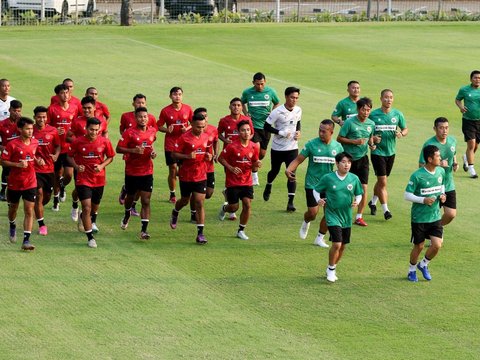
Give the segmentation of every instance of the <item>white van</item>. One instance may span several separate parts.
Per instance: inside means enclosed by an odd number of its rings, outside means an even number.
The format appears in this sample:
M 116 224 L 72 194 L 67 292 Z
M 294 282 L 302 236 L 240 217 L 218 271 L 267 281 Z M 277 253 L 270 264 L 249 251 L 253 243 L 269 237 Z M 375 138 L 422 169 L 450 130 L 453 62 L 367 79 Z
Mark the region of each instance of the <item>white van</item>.
M 13 12 L 20 12 L 32 10 L 37 13 L 41 13 L 42 1 L 44 2 L 45 12 L 46 16 L 51 16 L 55 14 L 59 14 L 65 17 L 70 14 L 75 14 L 78 8 L 79 15 L 90 17 L 96 9 L 96 0 L 8 0 L 8 8 Z

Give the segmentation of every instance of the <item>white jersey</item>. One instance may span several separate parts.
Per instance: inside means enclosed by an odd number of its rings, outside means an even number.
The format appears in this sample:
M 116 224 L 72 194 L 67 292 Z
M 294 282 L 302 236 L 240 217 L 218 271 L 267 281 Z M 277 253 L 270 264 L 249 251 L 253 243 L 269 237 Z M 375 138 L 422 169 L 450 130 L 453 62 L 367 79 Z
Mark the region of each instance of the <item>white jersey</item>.
M 7 98 L 5 101 L 1 99 L 0 100 L 0 121 L 2 121 L 10 117 L 9 109 L 10 107 L 10 103 L 13 99 L 14 100 L 16 99 L 10 96 L 7 96 Z
M 295 131 L 296 133 L 297 123 L 301 121 L 302 111 L 300 107 L 296 106 L 290 112 L 283 104 L 272 111 L 266 121 L 269 124 L 280 132 L 282 132 L 282 135 L 278 134 L 273 134 L 271 149 L 277 151 L 286 151 L 298 149 L 298 141 L 294 139 Z

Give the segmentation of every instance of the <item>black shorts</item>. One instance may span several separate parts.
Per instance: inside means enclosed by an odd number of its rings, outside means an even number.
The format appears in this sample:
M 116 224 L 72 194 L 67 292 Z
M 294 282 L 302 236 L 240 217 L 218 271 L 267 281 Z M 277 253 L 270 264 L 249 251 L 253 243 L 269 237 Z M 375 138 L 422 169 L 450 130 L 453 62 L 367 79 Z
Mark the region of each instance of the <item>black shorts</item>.
M 390 156 L 383 156 L 372 154 L 371 155 L 371 160 L 374 171 L 376 176 L 389 176 L 393 167 L 393 166 L 395 159 L 395 154 Z
M 54 173 L 36 173 L 37 185 L 37 189 L 38 189 L 42 188 L 44 193 L 52 193 L 53 191 L 54 177 Z
M 135 176 L 125 175 L 125 190 L 128 195 L 134 195 L 138 191 L 148 192 L 152 192 L 153 188 L 153 175 L 152 174 L 148 175 L 140 176 Z
M 61 153 L 54 164 L 54 168 L 55 172 L 56 172 L 65 167 L 72 167 L 72 165 L 68 162 L 67 157 L 67 153 Z
M 12 190 L 7 188 L 7 199 L 8 203 L 14 204 L 18 204 L 20 200 L 20 198 L 23 198 L 23 200 L 31 202 L 35 202 L 36 196 L 36 188 L 33 188 L 25 190 Z
M 228 187 L 226 190 L 227 202 L 230 204 L 238 204 L 241 199 L 246 198 L 253 199 L 254 197 L 254 193 L 253 186 L 237 186 L 233 187 Z
M 470 140 L 475 139 L 476 143 L 480 143 L 480 121 L 478 120 L 470 120 L 462 118 L 462 131 L 464 135 L 464 141 L 466 142 Z
M 313 189 L 309 189 L 305 188 L 306 199 L 307 207 L 311 208 L 312 207 L 317 207 L 318 205 L 318 203 L 313 195 L 314 191 Z M 326 196 L 326 194 L 324 193 L 320 193 L 320 197 L 323 198 L 327 197 Z
M 192 193 L 196 193 L 205 194 L 206 192 L 206 180 L 201 180 L 203 181 L 195 182 L 190 182 L 180 181 L 180 189 L 181 197 L 190 197 Z
M 352 161 L 351 169 L 350 172 L 358 176 L 362 185 L 364 185 L 368 184 L 369 168 L 369 160 L 367 155 L 365 155 L 365 156 L 357 160 Z
M 443 237 L 443 227 L 440 220 L 430 223 L 411 223 L 411 228 L 412 232 L 411 236 L 411 240 L 414 244 L 418 244 L 423 243 L 426 239 L 430 239 L 431 236 L 441 238 Z
M 298 155 L 298 149 L 289 150 L 283 151 L 273 150 L 272 148 L 271 153 L 271 168 L 273 169 L 277 169 L 279 170 L 283 162 L 285 164 L 287 168 L 293 160 L 295 160 Z
M 168 151 L 165 151 L 165 157 L 166 165 L 168 166 L 179 163 L 178 162 L 178 160 L 174 159 L 172 156 L 172 152 Z
M 207 173 L 207 178 L 206 187 L 209 188 L 214 189 L 215 187 L 215 173 L 213 172 L 209 172 L 211 173 Z
M 254 128 L 254 134 L 252 140 L 255 143 L 260 143 L 260 148 L 264 150 L 268 149 L 268 145 L 270 140 L 271 134 L 270 132 L 266 132 L 264 129 L 260 129 Z
M 453 190 L 445 193 L 446 197 L 446 201 L 442 204 L 440 201 L 440 207 L 444 206 L 452 209 L 456 209 L 456 192 L 457 191 Z
M 77 194 L 80 201 L 86 200 L 87 199 L 91 199 L 92 204 L 99 205 L 102 198 L 104 189 L 104 187 L 103 186 L 99 187 L 91 187 L 83 185 L 78 185 L 77 187 L 76 185 Z
M 344 228 L 343 228 L 339 226 L 328 226 L 328 230 L 330 234 L 330 241 L 333 242 L 340 242 L 344 244 L 346 244 L 350 243 L 351 229 L 350 227 Z

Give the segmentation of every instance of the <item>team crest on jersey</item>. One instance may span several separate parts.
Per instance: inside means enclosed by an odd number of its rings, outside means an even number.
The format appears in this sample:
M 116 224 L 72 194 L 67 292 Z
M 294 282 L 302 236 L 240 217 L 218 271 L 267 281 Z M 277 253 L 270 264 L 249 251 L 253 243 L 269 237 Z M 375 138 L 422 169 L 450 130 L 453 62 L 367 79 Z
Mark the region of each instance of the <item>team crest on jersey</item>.
M 348 190 L 351 191 L 353 190 L 353 185 L 352 184 L 348 184 L 347 187 Z
M 264 96 L 265 100 L 269 100 L 270 98 L 268 94 L 265 94 Z
M 367 126 L 367 131 L 369 132 L 373 131 L 372 130 L 371 126 Z
M 392 117 L 391 120 L 391 122 L 395 124 L 396 122 L 397 124 L 397 119 L 394 117 Z
M 152 136 L 154 135 L 150 136 L 149 140 L 153 142 L 154 140 L 154 136 Z
M 336 150 L 332 150 L 332 152 L 331 152 L 333 156 L 336 156 L 337 155 L 337 151 Z
M 455 146 L 451 146 L 450 150 L 454 153 L 455 151 Z
M 53 137 L 51 135 L 47 134 L 45 137 L 46 140 L 49 140 Z
M 439 176 L 437 180 L 439 184 L 441 184 L 443 179 L 442 176 Z
M 252 158 L 253 154 L 252 152 L 249 152 L 248 155 L 249 158 Z

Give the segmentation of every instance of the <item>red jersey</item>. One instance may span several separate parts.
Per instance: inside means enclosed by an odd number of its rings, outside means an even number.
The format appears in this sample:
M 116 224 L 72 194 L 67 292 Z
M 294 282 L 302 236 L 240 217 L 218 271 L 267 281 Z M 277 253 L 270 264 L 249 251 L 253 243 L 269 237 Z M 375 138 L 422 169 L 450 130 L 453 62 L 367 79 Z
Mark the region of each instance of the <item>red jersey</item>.
M 58 104 L 53 103 L 49 106 L 47 114 L 48 119 L 48 123 L 52 126 L 58 129 L 60 127 L 64 129 L 64 134 L 59 135 L 62 148 L 61 149 L 62 154 L 68 152 L 68 144 L 66 141 L 66 136 L 71 126 L 73 119 L 77 118 L 79 114 L 78 109 L 74 106 L 70 106 L 66 111 Z
M 9 142 L 18 137 L 19 137 L 20 133 L 18 128 L 16 122 L 12 122 L 10 118 L 8 118 L 0 122 L 0 132 L 1 142 L 3 146 L 6 146 Z
M 200 136 L 194 136 L 191 130 L 180 136 L 176 143 L 174 152 L 177 152 L 183 154 L 190 154 L 195 151 L 196 157 L 193 159 L 183 159 L 178 173 L 179 179 L 186 182 L 196 182 L 208 179 L 207 178 L 205 154 L 207 152 L 208 140 L 209 136 L 205 133 L 200 134 Z
M 36 163 L 34 163 L 35 172 L 40 173 L 54 173 L 54 163 L 52 158 L 50 155 L 55 153 L 56 148 L 61 145 L 57 129 L 47 124 L 44 128 L 40 130 L 35 124 L 34 126 L 33 137 L 38 141 L 37 156 L 38 158 L 42 158 L 45 162 L 45 165 L 41 166 Z
M 252 186 L 252 177 L 251 175 L 253 163 L 259 160 L 259 145 L 250 141 L 247 146 L 243 146 L 240 141 L 235 141 L 226 146 L 221 155 L 227 162 L 231 166 L 240 168 L 243 171 L 237 175 L 226 169 L 226 187 L 245 186 Z
M 208 136 L 207 152 L 208 152 L 213 155 L 214 153 L 213 149 L 214 150 L 213 146 L 218 142 L 218 135 L 217 128 L 214 126 L 209 124 L 205 127 L 204 131 Z M 207 173 L 213 173 L 214 171 L 214 161 L 212 157 L 212 160 L 207 162 L 206 163 L 206 169 Z
M 2 160 L 5 160 L 13 162 L 20 162 L 20 160 L 26 160 L 28 165 L 26 168 L 15 167 L 11 167 L 10 173 L 8 177 L 8 189 L 19 191 L 36 188 L 37 184 L 34 166 L 34 161 L 35 155 L 38 145 L 38 140 L 31 138 L 29 144 L 25 144 L 19 137 L 9 142 L 2 153 Z
M 130 128 L 138 126 L 137 125 L 136 121 L 135 112 L 133 111 L 131 112 L 126 112 L 122 114 L 120 121 L 120 132 L 122 135 L 124 131 Z M 149 113 L 148 116 L 148 120 L 147 127 L 152 127 L 158 130 L 157 128 L 157 124 L 155 116 Z
M 193 117 L 193 110 L 189 105 L 183 104 L 179 110 L 174 108 L 172 103 L 161 110 L 157 124 L 158 129 L 159 128 L 164 126 L 168 128 L 171 125 L 173 125 L 173 131 L 170 133 L 167 132 L 165 135 L 164 147 L 165 151 L 175 151 L 175 144 L 177 140 L 182 134 L 182 127 L 189 127 L 191 121 Z
M 144 147 L 144 153 L 142 154 L 128 153 L 124 154 L 125 166 L 125 174 L 129 176 L 144 176 L 153 174 L 153 162 L 151 158 L 151 154 L 153 150 L 153 144 L 156 139 L 156 134 L 157 130 L 153 127 L 149 126 L 144 132 L 136 127 L 133 127 L 126 130 L 118 142 L 117 146 L 128 148 Z
M 105 185 L 106 172 L 105 168 L 100 172 L 96 173 L 93 166 L 103 163 L 106 158 L 114 157 L 115 153 L 110 141 L 106 138 L 100 136 L 99 135 L 95 141 L 91 141 L 85 136 L 77 138 L 71 144 L 68 152 L 68 156 L 72 157 L 77 165 L 85 165 L 85 172 L 77 172 L 75 183 L 77 185 L 82 185 L 92 187 L 100 187 Z
M 225 138 L 231 140 L 232 142 L 238 139 L 239 133 L 237 129 L 237 124 L 241 121 L 245 120 L 249 122 L 251 130 L 251 133 L 253 136 L 254 132 L 253 124 L 250 117 L 241 114 L 239 120 L 235 120 L 230 114 L 220 119 L 218 126 L 218 134 L 221 134 Z M 224 142 L 224 148 L 228 145 Z
M 98 119 L 106 122 L 109 117 L 110 117 L 110 113 L 108 108 L 107 105 L 97 100 L 96 101 L 94 116 Z
M 79 137 L 83 136 L 87 134 L 86 126 L 87 122 L 87 118 L 84 116 L 79 116 L 72 121 L 70 131 L 73 133 L 74 137 Z M 99 135 L 104 136 L 107 132 L 107 126 L 108 126 L 106 121 L 103 117 L 101 118 L 96 118 L 101 121 L 100 122 L 100 126 Z
M 68 101 L 68 102 L 70 106 L 75 107 L 78 109 L 78 115 L 83 115 L 83 111 L 80 99 L 72 95 Z M 55 104 L 60 105 L 60 103 L 59 99 L 57 95 L 53 95 L 51 98 L 51 102 L 50 105 L 51 105 Z

